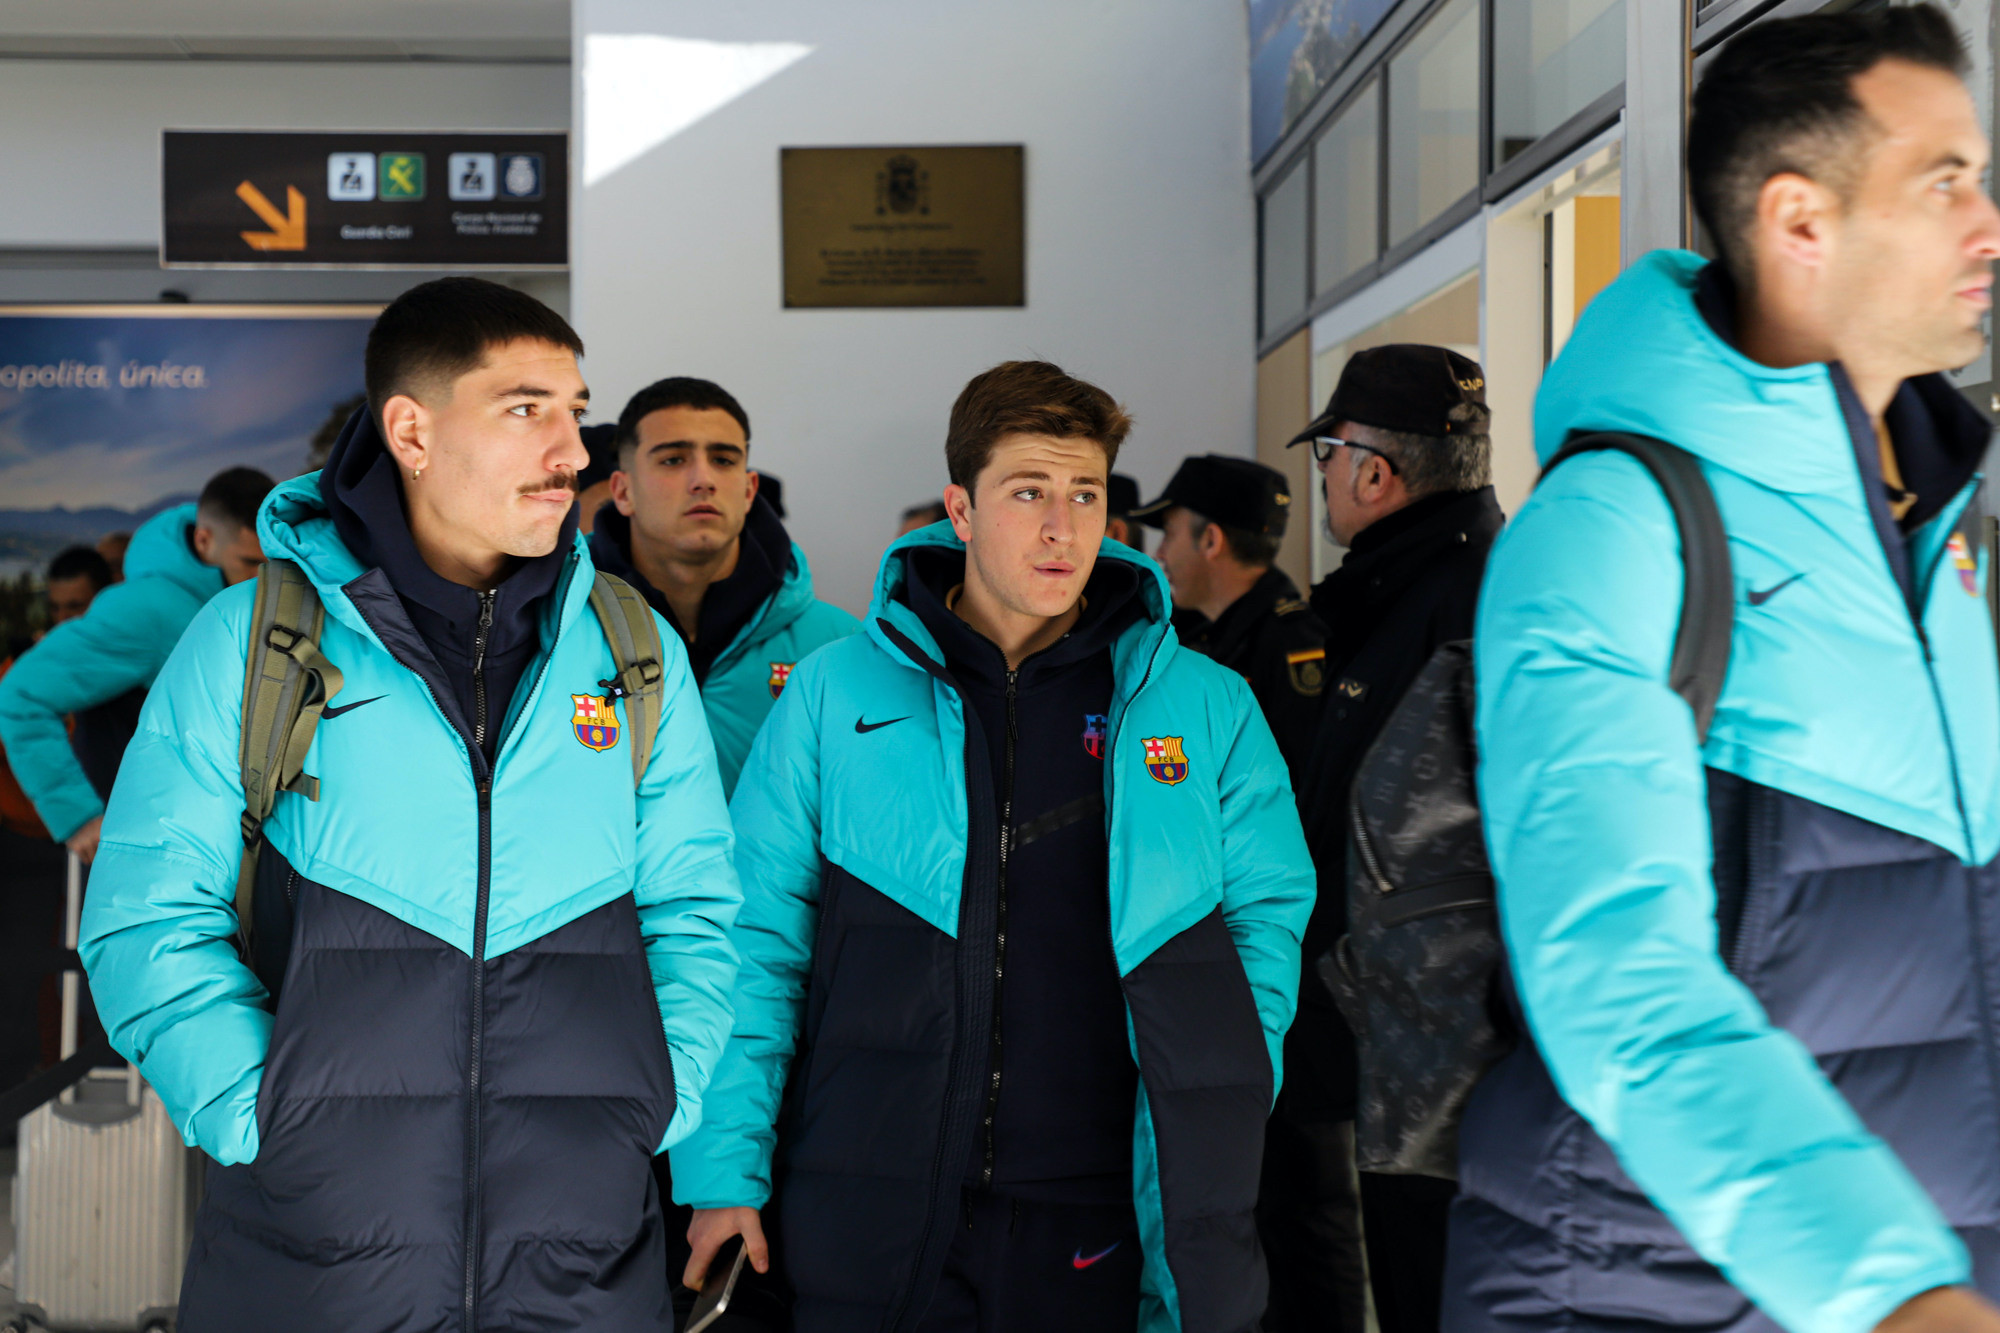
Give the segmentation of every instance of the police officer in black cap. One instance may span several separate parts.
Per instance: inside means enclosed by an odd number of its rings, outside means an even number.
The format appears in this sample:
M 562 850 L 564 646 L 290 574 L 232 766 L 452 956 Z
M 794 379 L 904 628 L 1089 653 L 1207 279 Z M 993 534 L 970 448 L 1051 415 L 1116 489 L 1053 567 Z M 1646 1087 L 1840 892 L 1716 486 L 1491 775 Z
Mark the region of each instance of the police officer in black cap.
M 1186 458 L 1159 499 L 1133 510 L 1130 517 L 1165 534 L 1155 557 L 1168 575 L 1176 610 L 1174 623 L 1183 643 L 1246 677 L 1287 762 L 1296 790 L 1317 724 L 1324 681 L 1323 666 L 1325 629 L 1285 574 L 1273 567 L 1289 518 L 1291 499 L 1284 474 L 1246 458 L 1212 454 Z
M 1490 547 L 1504 521 L 1490 483 L 1490 417 L 1480 365 L 1443 347 L 1400 343 L 1359 352 L 1348 362 L 1326 409 L 1290 443 L 1311 445 L 1322 477 L 1330 534 L 1347 552 L 1340 567 L 1314 588 L 1311 606 L 1327 627 L 1324 707 L 1298 791 L 1301 816 L 1318 873 L 1319 897 L 1304 939 L 1305 976 L 1297 1018 L 1285 1044 L 1285 1082 L 1269 1128 L 1260 1220 L 1272 1277 L 1269 1333 L 1323 1326 L 1324 1310 L 1339 1307 L 1346 1327 L 1360 1328 L 1354 1272 L 1351 1133 L 1357 1078 L 1353 1040 L 1315 968 L 1345 929 L 1348 795 L 1355 772 L 1395 706 L 1439 645 L 1472 636 L 1478 591 Z M 1359 1190 L 1370 1280 L 1382 1333 L 1427 1333 L 1438 1328 L 1447 1214 L 1455 1185 L 1442 1179 L 1363 1173 Z

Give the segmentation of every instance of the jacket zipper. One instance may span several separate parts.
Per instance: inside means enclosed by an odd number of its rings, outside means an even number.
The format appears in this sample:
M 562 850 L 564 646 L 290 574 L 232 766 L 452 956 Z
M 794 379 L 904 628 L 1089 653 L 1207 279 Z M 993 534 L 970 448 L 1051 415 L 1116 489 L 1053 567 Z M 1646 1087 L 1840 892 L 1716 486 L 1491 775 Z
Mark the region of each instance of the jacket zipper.
M 486 738 L 488 709 L 483 669 L 494 612 L 496 594 L 493 590 L 480 593 L 480 610 L 474 648 L 473 678 L 474 694 L 474 743 L 483 750 Z
M 1019 668 L 1006 672 L 1007 731 L 1004 750 L 1002 804 L 999 832 L 999 863 L 988 1092 L 982 1125 L 983 1142 L 982 1189 L 992 1189 L 996 1159 L 994 1128 L 1002 1081 L 1002 1024 L 1001 1007 L 1006 951 L 1008 867 L 1013 835 L 1012 807 L 1018 726 L 1017 695 Z

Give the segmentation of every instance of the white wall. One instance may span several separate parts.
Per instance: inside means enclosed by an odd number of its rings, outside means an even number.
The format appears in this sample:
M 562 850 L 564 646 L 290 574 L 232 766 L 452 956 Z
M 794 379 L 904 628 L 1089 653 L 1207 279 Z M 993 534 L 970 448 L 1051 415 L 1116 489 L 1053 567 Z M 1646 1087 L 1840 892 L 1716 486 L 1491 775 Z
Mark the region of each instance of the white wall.
M 350 64 L 87 60 L 0 60 L 0 229 L 0 247 L 93 248 L 158 244 L 160 130 L 168 128 L 323 129 L 563 129 L 569 124 L 569 69 L 560 64 Z
M 1138 424 L 1119 464 L 1150 498 L 1189 452 L 1254 453 L 1254 218 L 1248 178 L 1245 26 L 1241 4 L 1222 0 L 1012 0 L 1004 6 L 961 0 L 778 0 L 720 6 L 709 0 L 575 0 L 578 174 L 570 298 L 602 420 L 643 384 L 668 373 L 709 376 L 735 392 L 754 421 L 753 462 L 784 478 L 791 529 L 811 558 L 823 597 L 860 611 L 899 510 L 943 488 L 942 441 L 950 403 L 969 376 L 1004 358 L 1042 356 L 1102 385 L 1132 409 Z M 1009 310 L 784 310 L 781 301 L 778 156 L 780 146 L 1010 143 L 1026 145 L 1028 306 Z M 662 67 L 657 83 L 609 113 L 588 103 L 593 37 L 646 34 L 723 43 L 799 43 L 811 51 L 601 180 L 586 186 L 594 114 L 621 132 L 717 71 Z

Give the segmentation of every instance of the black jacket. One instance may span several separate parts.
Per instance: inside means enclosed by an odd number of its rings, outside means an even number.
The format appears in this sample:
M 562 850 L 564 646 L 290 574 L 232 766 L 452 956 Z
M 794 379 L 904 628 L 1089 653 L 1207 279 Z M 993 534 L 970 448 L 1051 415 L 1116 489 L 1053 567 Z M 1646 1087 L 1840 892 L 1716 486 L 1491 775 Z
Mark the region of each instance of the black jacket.
M 1328 630 L 1285 574 L 1273 567 L 1212 622 L 1200 616 L 1176 617 L 1175 626 L 1183 643 L 1242 675 L 1251 687 L 1285 759 L 1295 792 L 1300 789 L 1318 725 L 1325 683 L 1324 644 Z
M 1472 636 L 1479 587 L 1491 546 L 1504 521 L 1492 488 L 1425 497 L 1360 532 L 1339 569 L 1315 586 L 1312 609 L 1327 626 L 1323 711 L 1299 796 L 1300 814 L 1317 873 L 1318 898 L 1304 938 L 1299 1015 L 1287 1040 L 1285 1094 L 1293 1103 L 1334 1119 L 1352 1118 L 1355 1083 L 1353 1041 L 1316 972 L 1316 962 L 1344 931 L 1347 884 L 1347 804 L 1353 776 L 1394 708 L 1439 645 Z

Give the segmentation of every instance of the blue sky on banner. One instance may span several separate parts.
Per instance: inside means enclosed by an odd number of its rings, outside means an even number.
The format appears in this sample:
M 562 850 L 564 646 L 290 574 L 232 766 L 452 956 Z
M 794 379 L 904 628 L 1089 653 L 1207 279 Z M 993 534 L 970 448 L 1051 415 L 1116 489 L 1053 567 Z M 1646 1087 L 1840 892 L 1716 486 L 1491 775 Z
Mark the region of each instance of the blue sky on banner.
M 1250 52 L 1252 161 L 1261 161 L 1394 7 L 1396 0 L 1247 0 Z
M 220 317 L 196 307 L 170 316 L 0 314 L 0 513 L 104 507 L 142 512 L 171 496 L 193 493 L 213 473 L 236 463 L 258 467 L 281 479 L 301 470 L 309 439 L 336 403 L 362 391 L 362 352 L 372 316 Z

